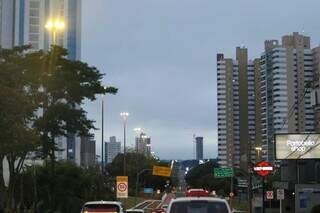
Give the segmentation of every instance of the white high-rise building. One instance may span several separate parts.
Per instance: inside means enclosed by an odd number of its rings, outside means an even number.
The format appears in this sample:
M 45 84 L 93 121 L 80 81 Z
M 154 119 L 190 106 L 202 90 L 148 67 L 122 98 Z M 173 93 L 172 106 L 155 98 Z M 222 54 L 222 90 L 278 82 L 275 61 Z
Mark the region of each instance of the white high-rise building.
M 120 153 L 121 153 L 121 142 L 117 142 L 115 136 L 111 136 L 113 137 L 110 137 L 110 141 L 106 143 L 105 148 L 105 155 L 106 163 L 112 163 L 113 159 Z
M 269 40 L 265 41 L 265 51 L 261 57 L 261 101 L 262 111 L 261 115 L 262 133 L 262 148 L 263 158 L 271 162 L 275 160 L 274 153 L 274 134 L 279 133 L 294 133 L 313 132 L 315 125 L 314 110 L 311 104 L 311 87 L 314 76 L 313 65 L 313 55 L 310 46 L 310 38 L 296 33 L 282 37 L 282 45 L 276 40 Z
M 50 20 L 63 20 L 65 24 L 65 29 L 57 33 L 56 44 L 63 46 L 69 51 L 68 58 L 72 60 L 79 60 L 81 56 L 81 0 L 0 0 L 0 45 L 4 48 L 11 48 L 15 46 L 26 44 L 31 44 L 33 49 L 41 49 L 48 50 L 53 40 L 53 33 L 45 29 L 46 22 Z
M 145 133 L 141 132 L 140 135 L 135 138 L 135 146 L 136 152 L 143 154 L 147 157 L 150 157 L 151 155 L 151 138 L 146 135 Z

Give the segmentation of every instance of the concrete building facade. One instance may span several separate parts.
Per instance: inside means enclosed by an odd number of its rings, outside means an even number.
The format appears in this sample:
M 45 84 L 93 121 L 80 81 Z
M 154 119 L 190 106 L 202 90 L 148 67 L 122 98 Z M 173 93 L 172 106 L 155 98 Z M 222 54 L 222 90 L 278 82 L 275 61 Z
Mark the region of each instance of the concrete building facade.
M 96 144 L 95 140 L 91 137 L 81 137 L 80 162 L 81 167 L 86 167 L 84 168 L 92 167 L 96 165 Z
M 205 159 L 203 157 L 203 137 L 197 137 L 195 138 L 196 148 L 196 160 L 201 160 Z
M 15 46 L 26 44 L 30 44 L 34 50 L 48 50 L 53 41 L 53 34 L 45 29 L 45 25 L 48 20 L 63 20 L 65 23 L 65 29 L 57 34 L 56 44 L 65 47 L 69 53 L 68 58 L 72 60 L 80 60 L 81 56 L 81 0 L 0 0 L 0 45 L 4 48 L 11 48 Z
M 262 133 L 262 148 L 263 158 L 271 162 L 275 161 L 274 152 L 274 134 L 279 133 L 293 133 L 314 132 L 314 111 L 311 105 L 311 83 L 314 77 L 313 72 L 313 60 L 312 51 L 310 48 L 310 38 L 296 33 L 282 37 L 282 45 L 276 40 L 269 40 L 265 41 L 265 50 L 261 57 L 261 105 L 262 111 L 261 115 Z
M 111 163 L 116 156 L 120 153 L 121 153 L 121 142 L 117 142 L 116 138 L 117 137 L 114 136 L 110 137 L 110 141 L 105 144 L 105 155 L 106 163 Z
M 236 59 L 228 58 L 224 58 L 224 54 L 217 54 L 217 74 L 218 122 L 218 154 L 219 164 L 224 167 L 240 167 L 247 170 L 248 164 L 248 156 L 254 158 L 254 152 L 255 134 L 255 83 L 255 66 L 254 62 L 248 60 L 248 53 L 246 48 L 237 47 L 236 52 Z
M 135 148 L 136 152 L 143 154 L 148 157 L 152 156 L 151 155 L 151 138 L 146 135 L 146 134 L 142 132 L 139 136 L 135 138 Z

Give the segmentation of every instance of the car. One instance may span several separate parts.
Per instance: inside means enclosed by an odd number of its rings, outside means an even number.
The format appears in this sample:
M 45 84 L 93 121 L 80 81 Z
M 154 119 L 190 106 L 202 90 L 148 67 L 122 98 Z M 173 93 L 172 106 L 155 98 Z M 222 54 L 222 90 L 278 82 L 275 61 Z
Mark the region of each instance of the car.
M 144 213 L 144 210 L 142 209 L 130 209 L 126 210 L 126 213 Z
M 188 197 L 184 198 L 179 198 L 172 200 L 167 210 L 167 213 L 232 213 L 232 212 L 226 200 L 218 198 L 206 197 Z
M 166 213 L 166 210 L 163 208 L 156 208 L 158 209 L 154 209 L 153 208 L 152 213 Z
M 110 201 L 92 201 L 84 204 L 82 208 L 81 213 L 97 213 L 95 212 L 104 213 L 124 213 L 122 205 L 120 202 Z

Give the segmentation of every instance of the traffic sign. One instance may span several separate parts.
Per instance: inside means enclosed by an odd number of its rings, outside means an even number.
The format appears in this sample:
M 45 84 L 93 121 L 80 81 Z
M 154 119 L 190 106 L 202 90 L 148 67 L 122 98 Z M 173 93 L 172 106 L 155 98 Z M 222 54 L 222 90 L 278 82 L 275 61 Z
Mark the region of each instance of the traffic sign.
M 257 174 L 263 177 L 269 175 L 273 170 L 273 165 L 271 163 L 264 161 L 260 161 L 262 162 L 258 162 L 254 167 L 254 171 L 258 173 Z
M 272 183 L 273 187 L 273 188 L 286 189 L 290 188 L 289 187 L 289 183 L 287 182 L 282 182 L 276 181 Z
M 269 201 L 270 200 L 274 199 L 274 195 L 273 191 L 266 191 L 266 197 Z
M 117 176 L 116 181 L 117 179 L 117 198 L 128 198 L 128 176 Z
M 234 193 L 232 192 L 230 192 L 229 195 L 230 197 L 234 197 Z
M 284 193 L 284 189 L 277 189 L 277 200 L 284 200 L 284 195 L 285 197 Z
M 171 175 L 171 169 L 170 167 L 158 166 L 153 166 L 153 171 L 152 175 L 159 176 L 170 177 Z
M 214 177 L 217 178 L 233 177 L 234 175 L 234 173 L 233 168 L 214 168 Z
M 247 188 L 248 186 L 248 180 L 240 178 L 237 178 L 237 186 L 243 188 Z

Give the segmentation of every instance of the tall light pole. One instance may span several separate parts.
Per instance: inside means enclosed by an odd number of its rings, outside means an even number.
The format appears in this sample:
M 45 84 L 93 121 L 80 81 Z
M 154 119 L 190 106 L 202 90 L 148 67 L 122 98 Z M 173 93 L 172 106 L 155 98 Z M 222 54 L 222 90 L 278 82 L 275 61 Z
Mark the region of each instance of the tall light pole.
M 104 99 L 105 95 L 103 94 L 102 93 L 101 110 L 101 170 L 103 174 L 104 171 Z M 105 89 L 108 87 L 104 86 L 104 90 Z
M 57 34 L 59 31 L 63 31 L 65 27 L 65 24 L 63 20 L 58 19 L 52 20 L 54 19 L 49 19 L 45 25 L 45 27 L 48 31 L 52 33 L 52 44 L 55 45 L 56 45 L 56 40 Z
M 123 169 L 123 174 L 125 177 L 126 173 L 126 127 L 127 121 L 129 114 L 128 112 L 121 112 L 120 115 L 122 117 L 123 121 L 124 138 L 124 158 L 123 162 L 124 160 L 123 164 L 124 162 Z
M 101 138 L 101 170 L 103 174 L 104 170 L 104 95 L 102 95 L 101 108 L 101 132 L 102 130 L 101 135 L 102 133 Z

